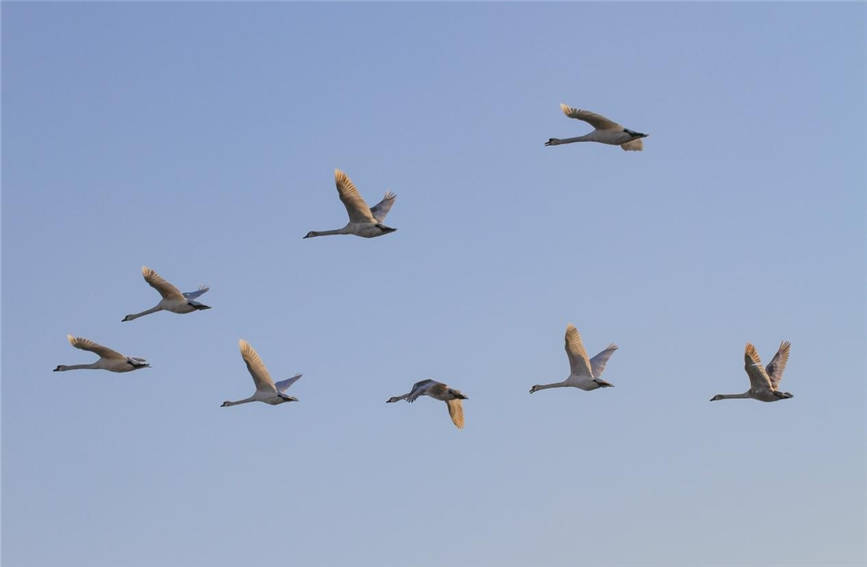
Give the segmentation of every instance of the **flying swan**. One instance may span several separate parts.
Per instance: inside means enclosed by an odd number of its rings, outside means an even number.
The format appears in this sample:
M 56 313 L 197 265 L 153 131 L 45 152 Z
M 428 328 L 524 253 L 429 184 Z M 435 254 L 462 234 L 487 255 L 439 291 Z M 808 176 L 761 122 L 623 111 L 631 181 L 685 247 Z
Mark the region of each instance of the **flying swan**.
M 239 344 L 242 357 L 255 383 L 256 390 L 252 396 L 238 401 L 224 401 L 220 407 L 227 407 L 256 401 L 260 401 L 272 405 L 276 405 L 286 402 L 299 401 L 296 398 L 283 393 L 303 375 L 297 374 L 290 378 L 275 383 L 270 376 L 264 364 L 258 354 L 247 341 L 240 339 Z
M 431 379 L 416 382 L 409 393 L 403 395 L 390 397 L 385 403 L 393 403 L 401 400 L 405 400 L 410 403 L 414 402 L 419 396 L 426 395 L 438 400 L 446 402 L 450 416 L 455 426 L 462 429 L 464 425 L 464 418 L 461 400 L 468 398 L 459 391 L 449 387 L 445 384 Z
M 778 387 L 789 356 L 790 348 L 790 342 L 784 340 L 770 363 L 764 369 L 755 347 L 751 343 L 747 343 L 745 349 L 745 369 L 750 381 L 750 390 L 741 394 L 718 394 L 712 397 L 710 401 L 715 401 L 725 399 L 750 398 L 766 402 L 772 402 L 794 397 L 791 393 L 778 391 Z
M 606 348 L 589 360 L 580 335 L 575 326 L 569 323 L 565 335 L 565 348 L 570 364 L 570 374 L 568 378 L 561 382 L 531 386 L 530 394 L 542 389 L 562 387 L 574 387 L 588 391 L 603 387 L 613 387 L 613 385 L 599 378 L 605 369 L 606 363 L 618 346 L 610 343 Z
M 550 138 L 544 145 L 549 146 L 588 141 L 620 146 L 625 151 L 643 151 L 643 143 L 641 139 L 649 135 L 630 130 L 598 114 L 585 110 L 574 108 L 561 103 L 560 108 L 568 117 L 584 121 L 588 123 L 595 128 L 591 133 L 578 137 L 562 139 Z
M 148 266 L 142 266 L 141 271 L 146 282 L 160 293 L 162 299 L 155 307 L 136 314 L 127 314 L 121 322 L 131 321 L 142 316 L 159 311 L 164 310 L 180 314 L 201 310 L 210 309 L 210 307 L 194 300 L 209 290 L 207 286 L 201 286 L 197 291 L 181 293 L 175 286 L 168 282 Z
M 150 366 L 144 358 L 127 356 L 85 338 L 67 335 L 67 339 L 72 346 L 79 349 L 90 351 L 96 354 L 100 357 L 96 362 L 89 364 L 67 365 L 58 365 L 53 371 L 64 371 L 80 369 L 102 369 L 117 372 L 126 372 Z
M 348 176 L 341 170 L 335 168 L 335 180 L 340 199 L 346 208 L 349 218 L 348 224 L 340 229 L 321 231 L 310 231 L 303 238 L 340 234 L 351 234 L 367 238 L 377 237 L 397 230 L 382 224 L 395 201 L 396 195 L 388 191 L 382 200 L 372 208 L 368 206 Z

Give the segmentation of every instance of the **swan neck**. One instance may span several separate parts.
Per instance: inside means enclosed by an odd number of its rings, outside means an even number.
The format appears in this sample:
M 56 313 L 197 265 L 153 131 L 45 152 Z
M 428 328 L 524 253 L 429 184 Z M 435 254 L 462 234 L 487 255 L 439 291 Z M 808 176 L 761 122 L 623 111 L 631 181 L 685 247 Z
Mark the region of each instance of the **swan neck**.
M 79 369 L 99 369 L 98 362 L 95 362 L 90 364 L 65 365 L 59 365 L 58 368 L 59 371 L 63 371 Z
M 159 304 L 157 306 L 139 313 L 126 315 L 124 320 L 127 321 L 133 320 L 142 316 L 156 312 L 161 310 L 162 308 Z

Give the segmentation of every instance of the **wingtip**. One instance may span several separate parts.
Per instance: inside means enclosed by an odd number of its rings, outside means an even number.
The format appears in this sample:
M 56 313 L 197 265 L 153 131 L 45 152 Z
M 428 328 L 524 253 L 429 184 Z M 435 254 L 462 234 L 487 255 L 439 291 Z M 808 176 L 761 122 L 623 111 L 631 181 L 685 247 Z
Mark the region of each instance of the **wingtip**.
M 71 344 L 74 342 L 75 338 L 73 335 L 69 334 L 66 335 L 66 336 L 69 343 Z

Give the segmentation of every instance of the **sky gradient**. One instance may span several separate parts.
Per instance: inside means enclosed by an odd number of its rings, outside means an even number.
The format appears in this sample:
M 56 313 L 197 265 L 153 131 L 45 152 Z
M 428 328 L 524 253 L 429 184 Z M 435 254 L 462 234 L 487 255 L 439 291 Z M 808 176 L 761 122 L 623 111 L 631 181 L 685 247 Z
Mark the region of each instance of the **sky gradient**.
M 860 565 L 865 561 L 865 161 L 865 4 L 168 4 L 2 3 L 2 564 L 16 567 L 288 564 L 313 566 Z M 387 220 L 398 232 L 375 239 L 338 236 L 301 240 L 307 231 L 342 227 L 347 217 L 334 189 L 333 168 L 344 169 L 370 204 L 392 189 L 399 196 Z M 795 397 L 772 405 L 748 400 L 707 402 L 713 394 L 744 392 L 743 344 L 753 341 L 766 363 L 784 338 L 794 346 L 781 387 Z M 569 322 L 576 324 L 591 355 L 616 342 L 604 376 L 617 387 L 591 392 L 566 389 L 527 394 L 530 385 L 568 376 L 562 336 Z M 649 135 L 640 154 L 596 143 L 543 147 L 547 138 L 579 136 L 591 128 L 560 113 L 560 102 L 592 110 Z M 256 348 L 275 379 L 305 373 L 291 390 L 298 404 L 218 407 L 254 391 L 236 344 L 243 337 Z M 145 264 L 185 291 L 211 285 L 201 300 L 214 309 L 186 315 L 159 313 L 121 324 L 124 315 L 152 307 L 160 297 L 140 277 Z M 51 372 L 55 365 L 91 362 L 94 357 L 67 344 L 67 332 L 149 360 L 153 367 L 124 375 L 101 371 Z M 424 377 L 441 380 L 465 392 L 465 430 L 453 428 L 442 402 L 383 403 Z

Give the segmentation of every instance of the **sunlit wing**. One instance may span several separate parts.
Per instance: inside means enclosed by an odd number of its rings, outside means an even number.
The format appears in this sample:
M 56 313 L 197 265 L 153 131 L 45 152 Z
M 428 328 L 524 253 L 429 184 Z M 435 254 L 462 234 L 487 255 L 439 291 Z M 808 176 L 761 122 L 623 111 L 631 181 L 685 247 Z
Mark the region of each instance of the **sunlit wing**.
M 184 299 L 183 294 L 173 285 L 164 279 L 152 269 L 146 266 L 142 266 L 141 272 L 147 283 L 159 292 L 164 299 Z
M 608 119 L 601 115 L 585 110 L 575 108 L 561 103 L 561 109 L 564 113 L 568 117 L 584 121 L 588 123 L 596 129 L 622 129 L 621 125 Z
M 242 339 L 239 342 L 241 354 L 256 386 L 257 391 L 272 392 L 276 392 L 276 387 L 267 370 L 263 362 L 257 353 L 249 343 Z
M 372 214 L 368 206 L 348 176 L 339 169 L 335 169 L 335 181 L 339 196 L 347 211 L 350 221 L 354 223 L 376 223 L 378 222 Z
M 580 335 L 574 325 L 568 324 L 565 336 L 565 347 L 569 361 L 572 375 L 593 377 L 592 370 L 586 350 L 584 346 Z
M 760 358 L 755 348 L 751 343 L 747 343 L 745 350 L 745 370 L 748 375 L 751 384 L 751 388 L 756 391 L 766 391 L 772 389 L 770 380 L 766 372 L 761 363 Z
M 74 337 L 71 335 L 67 335 L 67 339 L 72 346 L 76 348 L 93 352 L 103 358 L 112 359 L 126 359 L 126 356 L 114 350 L 98 344 L 88 339 L 81 337 Z
M 464 428 L 464 418 L 461 400 L 459 399 L 453 399 L 446 402 L 450 416 L 454 424 L 459 428 Z
M 620 146 L 624 151 L 643 151 L 643 142 L 642 138 L 637 138 L 625 143 Z

